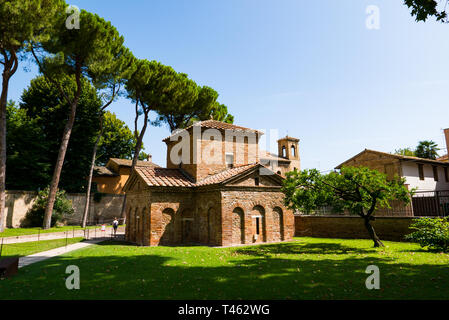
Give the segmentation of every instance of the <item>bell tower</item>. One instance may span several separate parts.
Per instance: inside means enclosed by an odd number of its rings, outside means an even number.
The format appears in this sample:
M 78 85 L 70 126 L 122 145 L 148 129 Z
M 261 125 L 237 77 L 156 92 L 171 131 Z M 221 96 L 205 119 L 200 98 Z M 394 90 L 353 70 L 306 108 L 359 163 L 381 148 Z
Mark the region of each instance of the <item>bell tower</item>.
M 284 158 L 290 160 L 300 160 L 298 147 L 299 143 L 299 139 L 287 136 L 283 138 L 278 140 L 278 153 L 279 157 Z
M 300 165 L 299 144 L 299 139 L 287 136 L 278 140 L 278 156 L 290 161 L 288 167 L 280 171 L 283 173 L 294 170 L 300 170 Z

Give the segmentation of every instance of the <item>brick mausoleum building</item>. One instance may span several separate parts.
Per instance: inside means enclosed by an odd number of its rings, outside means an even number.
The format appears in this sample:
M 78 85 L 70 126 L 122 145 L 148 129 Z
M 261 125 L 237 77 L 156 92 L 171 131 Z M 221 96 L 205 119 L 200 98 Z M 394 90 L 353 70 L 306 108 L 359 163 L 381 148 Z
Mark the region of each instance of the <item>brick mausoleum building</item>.
M 293 212 L 285 207 L 283 201 L 283 194 L 280 190 L 283 178 L 260 164 L 258 143 L 262 132 L 213 120 L 208 120 L 196 123 L 187 129 L 175 132 L 163 141 L 167 144 L 167 168 L 142 166 L 136 167 L 124 187 L 127 196 L 126 205 L 126 240 L 142 245 L 177 244 L 197 243 L 221 246 L 290 240 L 294 233 L 294 219 Z M 297 139 L 289 142 L 288 149 L 293 150 L 292 141 L 297 153 Z

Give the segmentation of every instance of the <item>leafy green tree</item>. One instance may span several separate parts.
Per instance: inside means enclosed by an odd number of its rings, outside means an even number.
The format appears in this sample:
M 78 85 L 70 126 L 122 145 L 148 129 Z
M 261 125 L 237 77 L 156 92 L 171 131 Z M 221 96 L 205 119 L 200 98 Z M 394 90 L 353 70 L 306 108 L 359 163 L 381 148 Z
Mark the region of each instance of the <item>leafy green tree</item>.
M 195 121 L 199 121 L 212 119 L 229 123 L 233 123 L 233 116 L 227 113 L 227 106 L 217 103 L 218 94 L 215 90 L 207 86 L 199 87 L 191 80 L 187 78 L 187 75 L 181 73 L 175 78 L 176 86 L 166 94 L 161 106 L 157 111 L 159 116 L 158 121 L 167 123 L 171 131 L 187 127 Z
M 396 149 L 394 153 L 394 154 L 398 155 L 409 156 L 416 156 L 415 151 L 410 148 L 406 147 L 408 148 L 404 148 Z
M 2 68 L 2 86 L 0 98 L 0 233 L 4 228 L 3 221 L 6 196 L 5 191 L 6 169 L 6 109 L 8 97 L 9 82 L 17 70 L 21 54 L 31 41 L 39 42 L 48 39 L 49 35 L 47 29 L 54 24 L 57 15 L 64 12 L 65 4 L 64 0 L 0 0 L 0 64 Z
M 109 81 L 110 77 L 106 76 L 111 72 L 111 67 L 117 56 L 117 50 L 122 50 L 124 39 L 111 24 L 98 16 L 82 10 L 79 15 L 79 29 L 69 29 L 65 27 L 66 17 L 59 19 L 52 29 L 51 35 L 49 39 L 40 43 L 33 43 L 31 51 L 40 70 L 58 89 L 60 98 L 65 100 L 69 104 L 70 108 L 62 137 L 57 159 L 50 186 L 49 198 L 44 220 L 44 228 L 49 228 L 54 203 L 69 142 L 76 116 L 77 109 L 82 91 L 82 77 L 95 81 L 96 86 L 102 81 Z M 62 78 L 68 75 L 73 76 L 77 85 L 77 89 L 73 95 L 69 94 L 61 83 Z
M 415 17 L 416 21 L 425 21 L 431 16 L 435 17 L 437 21 L 448 22 L 447 15 L 447 5 L 448 1 L 446 0 L 441 1 L 431 0 L 404 0 L 405 5 L 407 5 L 411 10 L 411 15 Z
M 416 158 L 417 157 L 422 158 L 431 159 L 435 160 L 438 156 L 438 151 L 441 149 L 439 149 L 437 144 L 433 141 L 429 141 L 425 140 L 426 141 L 420 141 L 415 151 Z
M 347 211 L 351 214 L 358 214 L 363 220 L 370 237 L 374 243 L 374 247 L 384 246 L 377 235 L 371 223 L 374 219 L 375 208 L 390 207 L 390 201 L 395 200 L 403 201 L 407 205 L 410 201 L 410 194 L 405 185 L 405 179 L 398 178 L 388 181 L 386 175 L 374 170 L 363 167 L 344 167 L 338 172 L 331 172 L 327 174 L 322 174 L 316 169 L 288 172 L 282 190 L 285 195 L 285 203 L 289 208 L 307 213 L 324 206 L 331 206 L 335 212 Z
M 9 189 L 36 190 L 50 184 L 54 164 L 58 156 L 59 138 L 64 128 L 67 112 L 71 106 L 64 100 L 59 99 L 58 91 L 52 83 L 41 76 L 32 80 L 29 86 L 23 93 L 20 108 L 11 103 L 8 107 L 8 169 L 6 182 Z M 88 81 L 82 80 L 83 87 L 76 119 L 73 129 L 71 139 L 61 177 L 60 186 L 69 192 L 85 192 L 85 179 L 88 175 L 92 148 L 100 130 L 98 120 L 98 116 L 101 111 L 102 102 L 95 89 Z M 105 112 L 104 133 L 100 142 L 97 164 L 104 165 L 110 157 L 121 158 L 131 158 L 135 144 L 135 140 L 131 130 L 125 124 L 113 114 Z M 72 93 L 77 89 L 73 78 L 68 78 L 64 84 L 66 91 Z
M 6 180 L 6 187 L 10 190 L 37 190 L 39 187 L 47 185 L 51 176 L 50 172 L 51 168 L 51 164 L 48 157 L 48 141 L 45 137 L 43 129 L 39 124 L 38 119 L 29 117 L 24 109 L 20 109 L 14 102 L 10 101 L 7 106 L 7 120 L 6 124 L 7 132 L 7 158 L 8 168 Z
M 100 73 L 93 72 L 89 72 L 89 74 L 92 78 L 92 82 L 103 98 L 104 104 L 101 108 L 98 121 L 99 121 L 100 130 L 94 145 L 92 152 L 90 167 L 87 184 L 85 205 L 81 227 L 85 228 L 88 216 L 90 200 L 93 174 L 97 156 L 97 152 L 101 138 L 104 132 L 104 112 L 112 103 L 121 92 L 121 89 L 125 82 L 127 77 L 132 73 L 135 59 L 129 50 L 119 42 L 116 42 L 112 44 L 120 47 L 110 50 L 115 56 L 112 62 L 108 65 L 108 69 Z

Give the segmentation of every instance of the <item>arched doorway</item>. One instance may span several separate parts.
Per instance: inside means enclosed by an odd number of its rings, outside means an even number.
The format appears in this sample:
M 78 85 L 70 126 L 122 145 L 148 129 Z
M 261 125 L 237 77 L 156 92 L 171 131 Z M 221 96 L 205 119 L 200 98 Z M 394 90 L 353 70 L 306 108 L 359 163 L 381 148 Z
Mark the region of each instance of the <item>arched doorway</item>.
M 186 209 L 182 211 L 181 217 L 181 221 L 182 227 L 181 225 L 182 233 L 182 243 L 189 243 L 193 242 L 193 223 L 194 221 L 192 211 L 191 209 Z
M 252 230 L 253 232 L 253 241 L 256 242 L 266 242 L 266 227 L 265 210 L 262 206 L 258 205 L 253 208 L 252 216 L 253 226 Z
M 272 218 L 273 228 L 272 226 L 273 234 L 272 236 L 274 241 L 283 241 L 284 239 L 284 229 L 283 212 L 281 208 L 276 206 L 273 210 Z
M 174 217 L 175 213 L 173 209 L 169 208 L 167 208 L 162 211 L 161 227 L 162 233 L 160 239 L 160 243 L 163 244 L 172 244 L 174 241 Z
M 240 207 L 236 207 L 233 211 L 232 218 L 232 244 L 243 244 L 245 239 L 244 238 L 244 211 Z

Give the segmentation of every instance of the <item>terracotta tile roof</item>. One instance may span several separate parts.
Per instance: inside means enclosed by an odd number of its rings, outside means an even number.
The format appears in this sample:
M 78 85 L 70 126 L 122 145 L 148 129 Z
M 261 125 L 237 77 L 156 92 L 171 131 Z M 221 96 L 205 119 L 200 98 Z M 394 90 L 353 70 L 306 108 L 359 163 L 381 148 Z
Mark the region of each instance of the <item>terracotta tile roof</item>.
M 120 166 L 124 166 L 131 167 L 132 165 L 132 160 L 115 158 L 110 158 L 109 161 L 114 163 Z M 159 167 L 158 165 L 150 161 L 144 161 L 138 160 L 137 162 L 137 166 L 152 167 Z
M 216 174 L 207 177 L 195 183 L 186 173 L 179 169 L 156 168 L 142 167 L 138 167 L 134 170 L 141 176 L 148 186 L 186 187 L 193 187 L 217 184 L 221 183 L 246 171 L 260 165 L 261 164 L 255 163 L 256 164 L 251 164 L 228 169 Z
M 158 186 L 181 187 L 190 187 L 194 186 L 193 181 L 186 176 L 181 170 L 177 169 L 160 168 L 156 167 L 152 168 L 148 167 L 136 167 L 135 171 L 144 179 L 148 186 Z
M 253 163 L 255 164 L 250 164 L 236 167 L 228 169 L 216 174 L 207 177 L 201 180 L 196 183 L 196 186 L 200 186 L 216 184 L 221 183 L 233 177 L 242 173 L 259 165 L 258 163 Z
M 428 159 L 410 156 L 408 156 L 393 154 L 379 151 L 367 149 L 365 149 L 365 150 L 347 160 L 336 167 L 334 168 L 339 169 L 343 166 L 348 162 L 356 158 L 362 154 L 367 152 L 376 154 L 388 157 L 394 158 L 405 161 L 410 161 L 414 162 L 427 163 L 439 165 L 443 165 L 448 166 L 449 162 L 437 160 Z
M 206 120 L 204 121 L 200 121 L 196 122 L 192 125 L 184 129 L 184 130 L 188 130 L 194 127 L 194 126 L 198 126 L 204 128 L 216 129 L 221 130 L 229 130 L 239 132 L 249 132 L 256 133 L 263 136 L 263 132 L 257 130 L 231 124 L 215 120 Z M 179 131 L 175 130 L 170 136 L 162 140 L 164 141 L 169 140 L 172 136 L 176 136 Z

